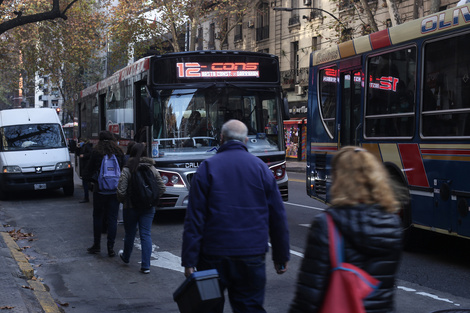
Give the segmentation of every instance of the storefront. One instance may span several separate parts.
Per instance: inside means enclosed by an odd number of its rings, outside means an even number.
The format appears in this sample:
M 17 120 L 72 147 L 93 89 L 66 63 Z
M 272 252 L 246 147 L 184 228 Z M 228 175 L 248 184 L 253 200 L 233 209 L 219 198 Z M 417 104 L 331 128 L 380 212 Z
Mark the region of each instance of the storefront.
M 289 120 L 284 121 L 284 128 L 286 147 L 286 158 L 295 159 L 299 161 L 306 160 L 306 137 L 307 131 L 306 118 L 292 118 Z

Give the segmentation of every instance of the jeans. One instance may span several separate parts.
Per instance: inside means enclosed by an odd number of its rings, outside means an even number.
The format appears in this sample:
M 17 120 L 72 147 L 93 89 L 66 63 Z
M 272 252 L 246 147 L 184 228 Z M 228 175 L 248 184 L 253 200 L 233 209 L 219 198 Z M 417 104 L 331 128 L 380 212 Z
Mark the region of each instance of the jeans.
M 138 226 L 141 244 L 141 269 L 150 269 L 150 261 L 152 250 L 152 246 L 151 229 L 155 213 L 155 208 L 152 207 L 151 209 L 140 212 L 136 211 L 131 208 L 127 208 L 123 210 L 123 215 L 125 232 L 124 247 L 122 258 L 128 263 L 133 249 L 135 236 L 136 236 L 137 226 Z
M 117 199 L 116 194 L 101 194 L 97 192 L 94 192 L 93 197 L 93 225 L 94 241 L 94 245 L 100 246 L 101 238 L 103 227 L 104 222 L 108 222 L 104 224 L 107 225 L 107 246 L 112 248 L 114 245 L 116 236 L 117 228 L 117 218 L 119 207 L 119 203 Z
M 265 255 L 243 256 L 215 256 L 201 255 L 198 263 L 197 270 L 217 269 L 220 278 L 221 296 L 227 288 L 230 304 L 234 313 L 253 313 L 260 312 L 265 313 L 263 306 L 265 294 L 266 277 L 265 260 Z M 210 313 L 222 313 L 224 306 L 224 300 Z
M 84 192 L 84 200 L 89 200 L 89 182 L 85 180 L 82 180 L 82 184 Z

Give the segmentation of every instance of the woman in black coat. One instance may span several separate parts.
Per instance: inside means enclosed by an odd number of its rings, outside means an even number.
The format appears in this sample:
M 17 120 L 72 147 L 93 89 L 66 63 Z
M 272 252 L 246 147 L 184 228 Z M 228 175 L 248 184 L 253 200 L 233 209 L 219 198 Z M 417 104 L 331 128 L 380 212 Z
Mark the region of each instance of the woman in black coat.
M 103 191 L 98 188 L 98 183 L 97 178 L 100 171 L 102 161 L 105 155 L 115 155 L 118 161 L 120 169 L 122 169 L 124 160 L 124 153 L 119 147 L 113 134 L 108 131 L 101 131 L 99 134 L 99 141 L 92 151 L 86 170 L 85 178 L 93 184 L 93 232 L 94 240 L 93 245 L 86 250 L 92 254 L 100 252 L 101 248 L 101 235 L 103 231 L 103 224 L 107 226 L 107 252 L 110 257 L 115 256 L 114 246 L 117 229 L 117 222 L 119 207 L 119 203 L 116 195 L 116 191 L 112 192 Z
M 363 301 L 366 313 L 383 313 L 394 312 L 395 275 L 398 267 L 402 249 L 402 229 L 400 220 L 397 212 L 400 206 L 395 196 L 386 171 L 382 164 L 375 156 L 363 149 L 355 147 L 344 147 L 333 157 L 332 166 L 331 207 L 325 212 L 314 217 L 307 239 L 307 246 L 298 277 L 296 293 L 289 312 L 294 313 L 307 312 L 311 313 L 320 311 L 328 285 L 331 270 L 329 251 L 328 228 L 326 220 L 326 213 L 331 215 L 337 228 L 344 238 L 344 261 L 355 265 L 364 270 L 380 281 L 380 286 Z

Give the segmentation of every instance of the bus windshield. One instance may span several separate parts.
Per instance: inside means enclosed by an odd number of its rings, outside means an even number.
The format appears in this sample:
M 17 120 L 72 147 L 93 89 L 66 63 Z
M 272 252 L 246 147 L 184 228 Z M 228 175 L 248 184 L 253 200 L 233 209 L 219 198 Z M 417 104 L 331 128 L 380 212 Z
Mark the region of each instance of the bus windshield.
M 249 130 L 247 147 L 251 153 L 268 153 L 281 150 L 281 142 L 278 133 L 279 124 L 277 108 L 280 100 L 278 94 L 274 88 L 266 88 L 262 90 L 234 87 L 221 88 L 215 87 L 194 89 L 168 89 L 160 90 L 158 99 L 155 108 L 160 112 L 155 112 L 157 121 L 154 125 L 154 141 L 158 142 L 160 154 L 166 155 L 189 154 L 215 154 L 220 141 L 220 131 L 223 123 L 231 119 L 237 119 L 245 123 Z
M 34 150 L 54 148 L 62 148 L 67 146 L 60 126 L 59 124 L 28 124 L 26 125 L 14 125 L 1 128 L 1 132 L 2 146 L 1 144 L 2 151 L 9 151 Z

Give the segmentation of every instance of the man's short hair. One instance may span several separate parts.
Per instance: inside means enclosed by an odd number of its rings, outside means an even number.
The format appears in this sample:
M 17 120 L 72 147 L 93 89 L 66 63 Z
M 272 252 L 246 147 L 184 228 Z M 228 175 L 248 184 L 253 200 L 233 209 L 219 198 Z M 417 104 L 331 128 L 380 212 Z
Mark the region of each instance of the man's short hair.
M 224 141 L 235 140 L 242 141 L 240 142 L 245 142 L 248 135 L 248 129 L 244 123 L 238 120 L 236 120 L 232 119 L 223 124 L 221 131 L 222 134 L 224 138 Z

